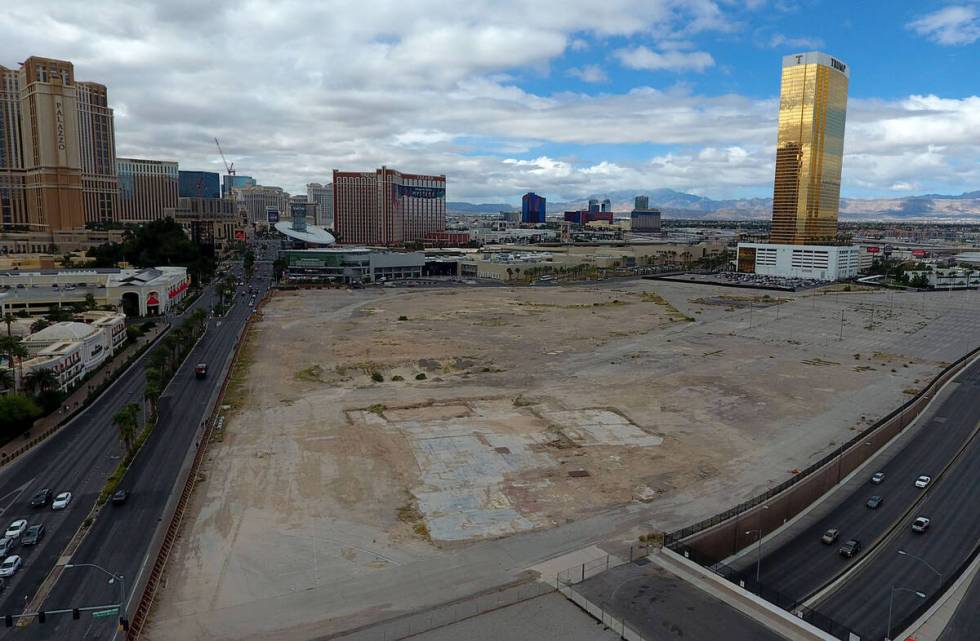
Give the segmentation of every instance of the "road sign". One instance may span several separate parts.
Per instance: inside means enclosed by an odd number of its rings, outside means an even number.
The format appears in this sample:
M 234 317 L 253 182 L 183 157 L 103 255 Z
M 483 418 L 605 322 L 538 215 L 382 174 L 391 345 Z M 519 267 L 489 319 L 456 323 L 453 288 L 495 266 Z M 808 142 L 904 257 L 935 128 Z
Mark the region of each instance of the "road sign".
M 94 618 L 102 618 L 114 616 L 118 614 L 120 608 L 111 608 L 109 609 L 94 611 L 90 614 Z

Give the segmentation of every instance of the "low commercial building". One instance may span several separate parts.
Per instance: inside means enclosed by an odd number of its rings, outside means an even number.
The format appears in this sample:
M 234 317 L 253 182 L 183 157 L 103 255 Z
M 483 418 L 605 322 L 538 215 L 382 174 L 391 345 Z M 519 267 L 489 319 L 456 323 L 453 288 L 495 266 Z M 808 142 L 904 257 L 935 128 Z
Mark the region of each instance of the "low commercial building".
M 847 279 L 857 276 L 860 268 L 859 248 L 855 246 L 801 245 L 765 243 L 739 243 L 737 253 L 737 271 L 786 278 L 799 278 L 832 281 Z
M 111 353 L 110 342 L 102 328 L 79 322 L 61 322 L 52 325 L 40 331 L 25 338 L 23 343 L 34 357 L 38 356 L 47 347 L 68 342 L 74 342 L 81 345 L 81 358 L 85 374 L 98 368 Z
M 83 354 L 84 344 L 80 342 L 68 340 L 55 342 L 40 348 L 33 357 L 23 361 L 20 368 L 25 376 L 40 370 L 52 370 L 58 377 L 60 391 L 70 392 L 82 379 L 86 372 L 85 363 Z
M 322 249 L 292 250 L 285 252 L 289 282 L 302 283 L 334 282 L 345 283 L 368 283 L 391 280 L 421 278 L 425 262 L 425 252 L 395 252 L 365 248 L 326 248 Z
M 126 329 L 126 318 L 124 314 L 114 312 L 102 311 L 91 311 L 81 314 L 82 321 L 102 331 L 109 348 L 110 354 L 114 354 L 122 348 L 127 338 Z
M 186 267 L 164 266 L 155 268 L 123 269 L 119 268 L 28 270 L 0 270 L 0 313 L 22 310 L 41 313 L 53 307 L 84 304 L 90 294 L 96 306 L 111 306 L 133 316 L 152 316 L 166 313 L 184 298 L 191 282 Z

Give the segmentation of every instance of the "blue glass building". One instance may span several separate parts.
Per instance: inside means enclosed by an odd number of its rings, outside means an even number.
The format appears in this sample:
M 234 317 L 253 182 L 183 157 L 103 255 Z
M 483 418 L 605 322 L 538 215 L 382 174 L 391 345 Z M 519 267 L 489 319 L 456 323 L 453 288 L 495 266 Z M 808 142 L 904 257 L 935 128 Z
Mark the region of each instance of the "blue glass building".
M 529 192 L 522 197 L 522 223 L 545 223 L 546 219 L 546 198 L 539 196 L 532 192 Z
M 221 198 L 221 193 L 219 175 L 213 172 L 195 171 L 184 171 L 179 171 L 178 188 L 180 197 L 188 197 Z

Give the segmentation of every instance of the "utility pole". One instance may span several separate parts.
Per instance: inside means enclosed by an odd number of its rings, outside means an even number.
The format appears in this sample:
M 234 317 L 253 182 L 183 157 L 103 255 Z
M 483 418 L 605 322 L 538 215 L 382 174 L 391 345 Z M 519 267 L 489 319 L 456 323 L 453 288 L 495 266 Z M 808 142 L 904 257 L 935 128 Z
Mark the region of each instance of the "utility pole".
M 842 308 L 841 313 L 841 318 L 840 333 L 839 340 L 843 341 L 842 340 L 843 338 L 844 322 L 845 322 L 844 317 L 844 311 Z

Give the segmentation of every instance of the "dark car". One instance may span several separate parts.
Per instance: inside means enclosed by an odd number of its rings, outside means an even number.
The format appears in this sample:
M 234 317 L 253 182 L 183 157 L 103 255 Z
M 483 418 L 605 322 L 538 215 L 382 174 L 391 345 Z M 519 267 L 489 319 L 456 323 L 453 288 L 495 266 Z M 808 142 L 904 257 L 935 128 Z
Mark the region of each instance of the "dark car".
M 830 528 L 825 532 L 821 538 L 821 541 L 826 544 L 829 545 L 833 543 L 838 539 L 839 535 L 839 530 L 836 528 Z
M 877 509 L 883 502 L 883 497 L 877 495 L 870 497 L 866 503 L 866 506 L 871 509 Z
M 112 496 L 111 501 L 113 505 L 122 505 L 127 501 L 128 497 L 128 493 L 125 489 L 120 489 L 115 492 Z
M 35 494 L 30 503 L 31 507 L 42 507 L 52 502 L 53 494 L 52 490 L 45 488 Z
M 839 550 L 840 555 L 847 558 L 851 558 L 859 552 L 861 548 L 860 542 L 856 539 L 851 539 L 842 545 Z
M 43 538 L 45 531 L 43 524 L 34 524 L 27 529 L 21 540 L 22 545 L 35 545 Z

